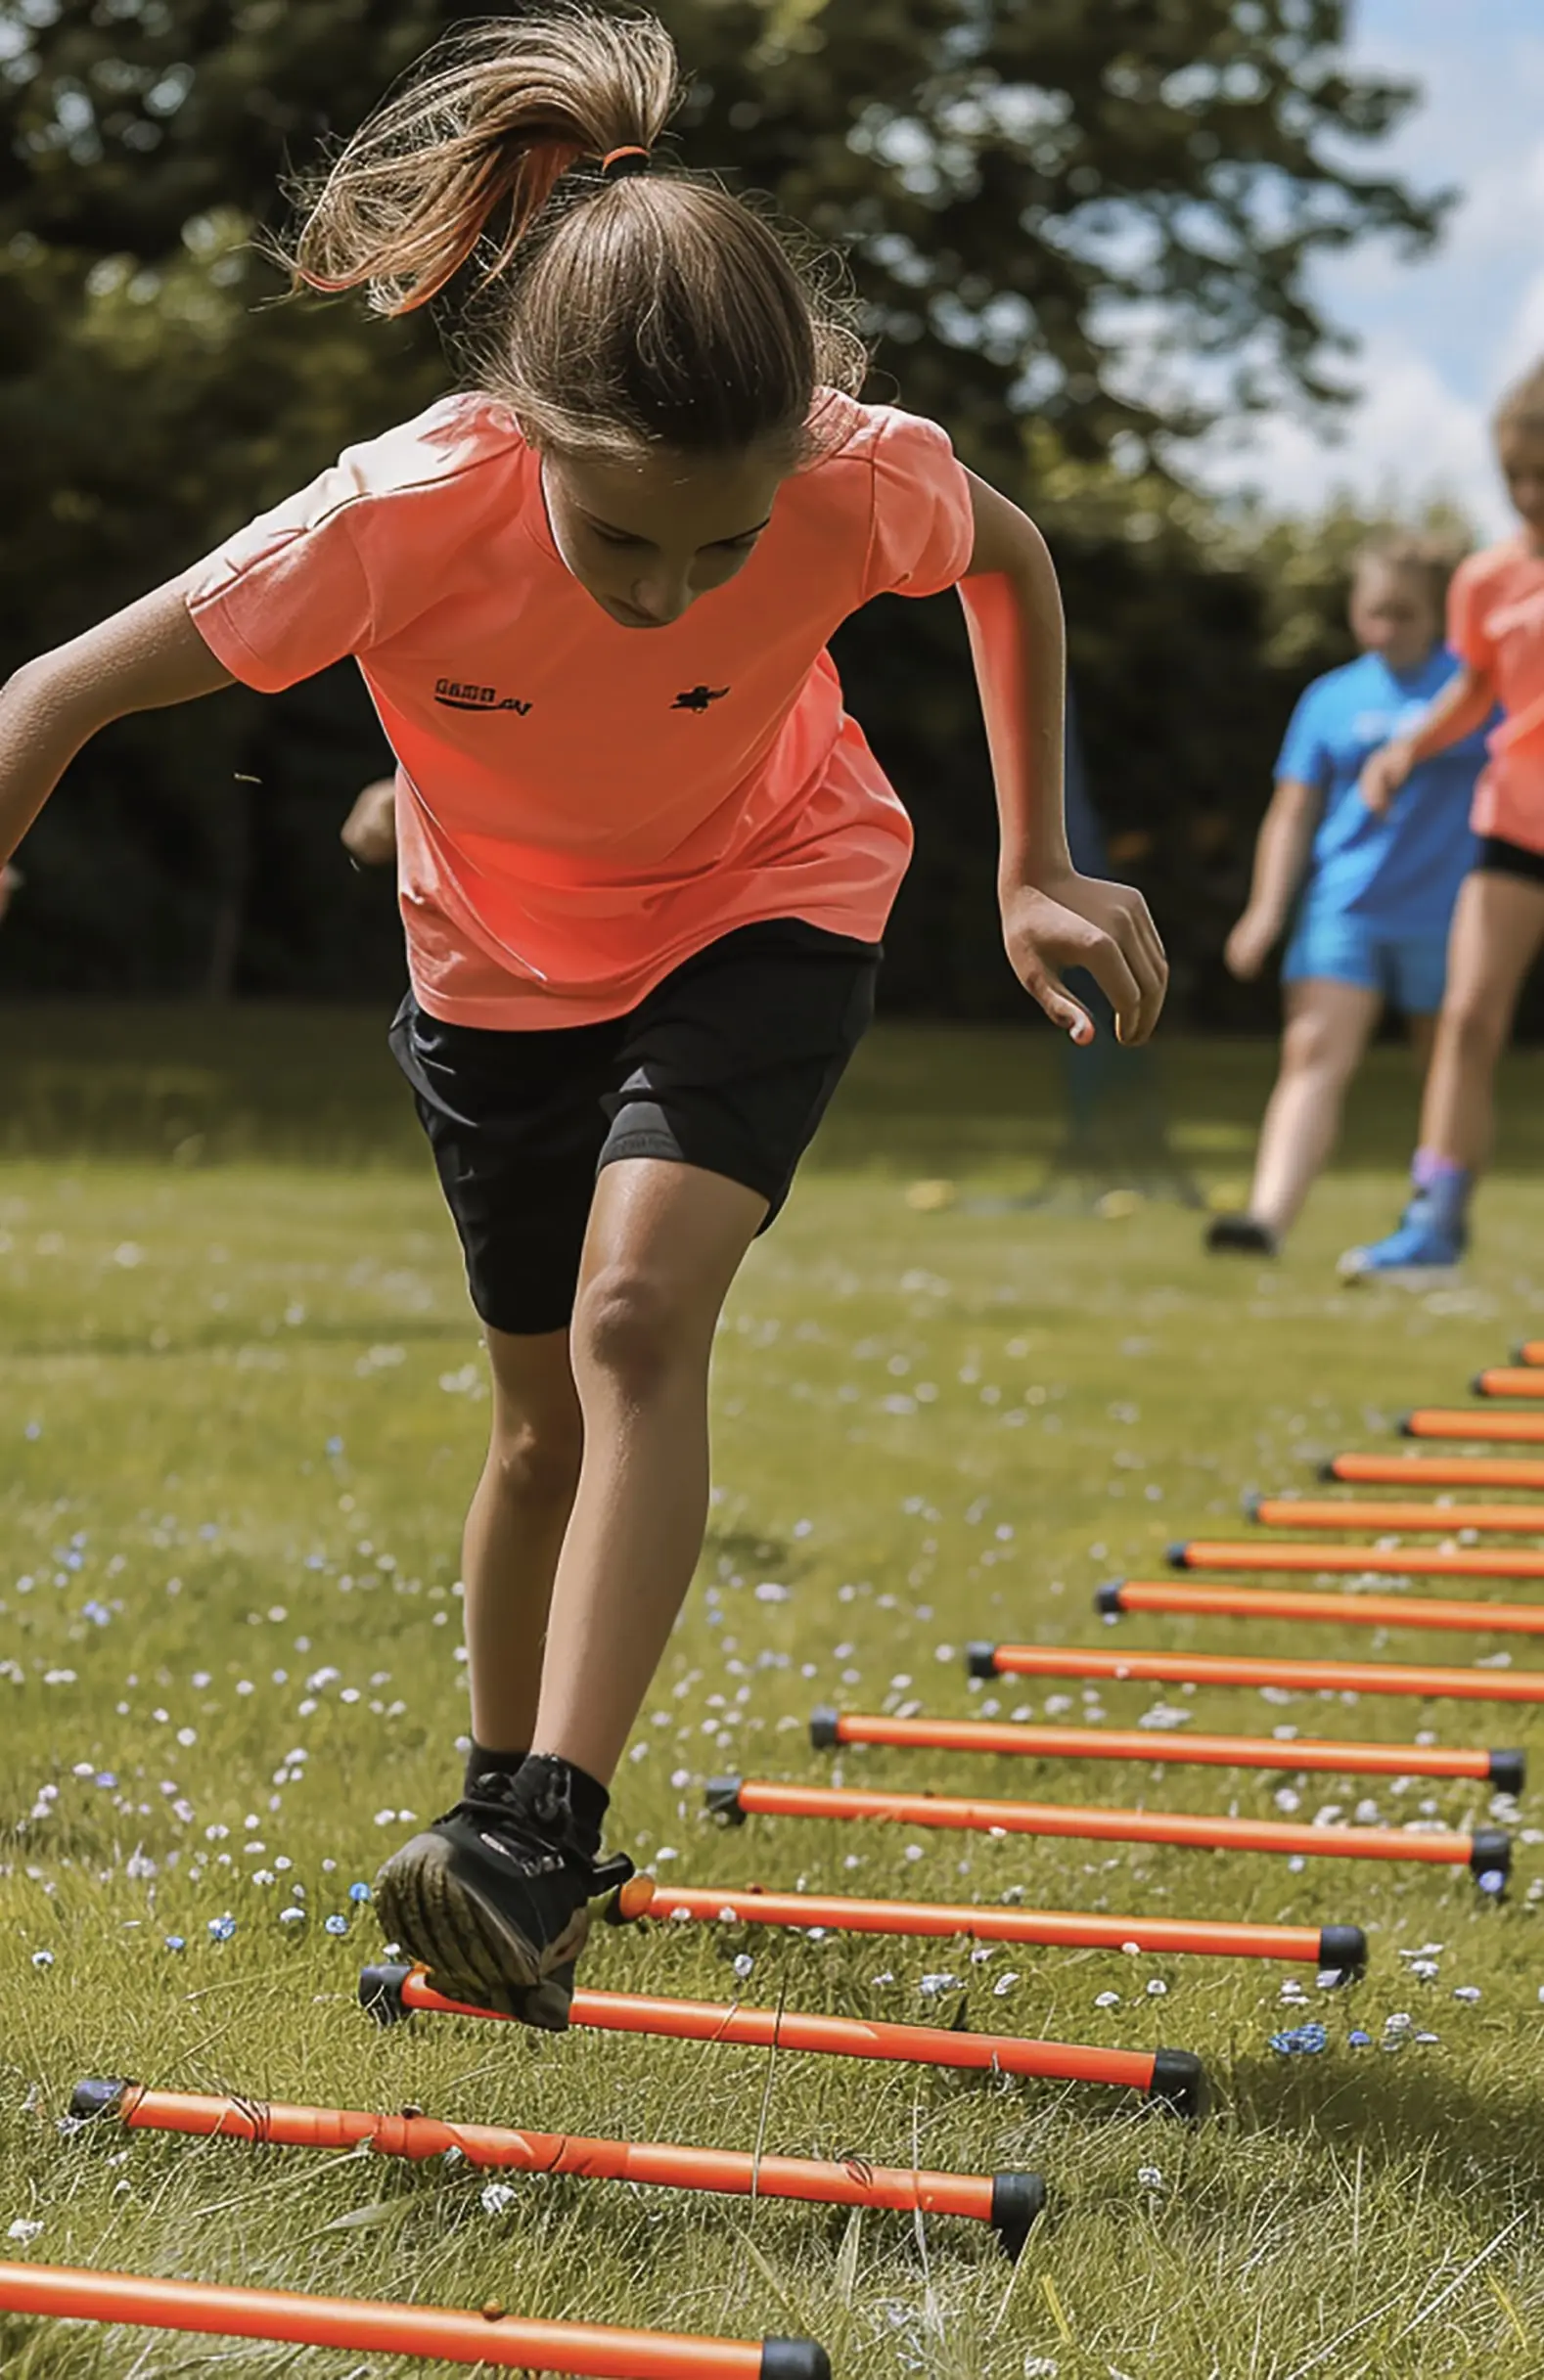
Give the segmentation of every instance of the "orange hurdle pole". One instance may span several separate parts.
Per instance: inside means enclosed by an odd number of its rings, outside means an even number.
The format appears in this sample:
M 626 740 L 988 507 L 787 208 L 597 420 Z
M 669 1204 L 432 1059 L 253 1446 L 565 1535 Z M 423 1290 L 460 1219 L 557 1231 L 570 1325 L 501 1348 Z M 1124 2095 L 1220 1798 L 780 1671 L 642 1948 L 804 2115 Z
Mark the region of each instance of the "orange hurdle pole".
M 1492 1398 L 1544 1399 L 1544 1370 L 1524 1363 L 1519 1366 L 1487 1368 L 1475 1376 L 1472 1385 L 1474 1393 Z
M 1505 1458 L 1385 1456 L 1343 1452 L 1322 1464 L 1319 1476 L 1325 1481 L 1355 1485 L 1509 1488 L 1526 1491 L 1544 1491 L 1544 1460 Z
M 805 2339 L 769 2339 L 759 2344 L 564 2322 L 514 2320 L 492 2302 L 479 2313 L 324 2297 L 23 2263 L 0 2263 L 0 2311 L 59 2319 L 78 2319 L 497 2366 L 605 2380 L 832 2380 L 825 2349 Z
M 1526 1765 L 1521 1751 L 1303 1739 L 1195 1734 L 940 1719 L 903 1719 L 886 1715 L 857 1715 L 821 1709 L 811 1719 L 811 1740 L 817 1750 L 844 1744 L 921 1748 L 1054 1759 L 1066 1757 L 1139 1761 L 1151 1765 L 1191 1764 L 1282 1771 L 1473 1778 L 1515 1794 L 1522 1790 Z
M 838 2163 L 516 2131 L 498 2127 L 448 2123 L 411 2112 L 395 2115 L 233 2099 L 225 2096 L 155 2090 L 121 2080 L 77 2083 L 69 2111 L 80 2118 L 115 2114 L 127 2129 L 238 2138 L 272 2145 L 341 2149 L 366 2143 L 378 2153 L 419 2160 L 459 2150 L 474 2167 L 611 2179 L 736 2196 L 963 2217 L 990 2224 L 1011 2256 L 1018 2257 L 1045 2198 L 1041 2178 L 1021 2172 L 979 2177 L 876 2167 L 859 2158 Z
M 1520 1503 L 1516 1504 L 1394 1502 L 1350 1499 L 1341 1501 L 1251 1496 L 1246 1505 L 1247 1515 L 1264 1527 L 1293 1530 L 1352 1529 L 1383 1532 L 1454 1534 L 1467 1531 L 1544 1536 L 1544 1504 Z
M 1504 1414 L 1463 1409 L 1417 1409 L 1403 1416 L 1398 1426 L 1402 1435 L 1413 1438 L 1453 1440 L 1479 1443 L 1521 1443 L 1544 1444 L 1544 1415 Z
M 760 1887 L 660 1887 L 652 1876 L 640 1875 L 622 1887 L 606 1910 L 610 1922 L 620 1924 L 651 1918 L 663 1921 L 761 1925 L 815 1931 L 1171 1954 L 1258 1957 L 1316 1965 L 1319 1969 L 1355 1977 L 1365 1970 L 1368 1944 L 1362 1928 L 1343 1924 L 1315 1927 L 1038 1910 L 1005 1906 L 914 1904 L 770 1892 Z
M 1544 1367 L 1544 1340 L 1534 1340 L 1521 1343 L 1514 1352 L 1514 1362 L 1520 1366 Z
M 1440 1599 L 1193 1585 L 1175 1582 L 1113 1581 L 1096 1590 L 1096 1608 L 1107 1617 L 1138 1611 L 1330 1622 L 1339 1624 L 1441 1629 L 1486 1633 L 1544 1635 L 1544 1605 L 1446 1601 Z
M 1019 2078 L 1067 2080 L 1133 2088 L 1176 2113 L 1193 2118 L 1203 2112 L 1207 2096 L 1204 2069 L 1195 2053 L 1165 2049 L 1138 2052 L 952 2031 L 930 2027 L 620 1995 L 575 1994 L 571 2022 L 602 2030 L 1011 2075 Z M 445 1998 L 429 1985 L 423 1970 L 394 1964 L 366 1967 L 359 1979 L 360 2001 L 383 2023 L 391 2024 L 419 2011 L 510 2022 L 497 2013 Z
M 1192 1570 L 1237 1570 L 1461 1577 L 1495 1579 L 1544 1579 L 1544 1552 L 1520 1549 L 1476 1549 L 1449 1552 L 1424 1548 L 1389 1548 L 1196 1540 L 1173 1544 L 1166 1549 L 1166 1559 L 1177 1568 Z
M 1506 1874 L 1511 1859 L 1510 1837 L 1499 1829 L 1410 1834 L 1392 1828 L 1307 1825 L 1206 1815 L 1093 1808 L 823 1787 L 725 1777 L 711 1781 L 705 1791 L 707 1809 L 737 1824 L 753 1816 L 812 1819 L 870 1819 L 920 1826 L 1052 1838 L 1157 1843 L 1192 1849 L 1252 1851 L 1303 1857 L 1336 1856 L 1467 1866 L 1476 1874 Z
M 1142 1650 L 1114 1652 L 1087 1647 L 1048 1647 L 981 1641 L 966 1648 L 970 1675 L 983 1679 L 1009 1675 L 1282 1688 L 1292 1691 L 1368 1692 L 1522 1703 L 1544 1703 L 1544 1675 L 1397 1664 L 1248 1657 Z

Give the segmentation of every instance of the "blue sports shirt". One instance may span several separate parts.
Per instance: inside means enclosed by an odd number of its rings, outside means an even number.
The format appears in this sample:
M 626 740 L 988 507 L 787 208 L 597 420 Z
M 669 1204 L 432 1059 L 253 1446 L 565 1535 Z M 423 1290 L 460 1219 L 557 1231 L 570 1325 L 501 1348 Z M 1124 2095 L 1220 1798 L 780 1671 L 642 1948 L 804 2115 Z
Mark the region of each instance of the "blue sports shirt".
M 1312 845 L 1311 872 L 1302 895 L 1317 911 L 1355 915 L 1385 933 L 1397 935 L 1445 930 L 1459 884 L 1477 853 L 1468 821 L 1475 783 L 1484 761 L 1487 725 L 1414 770 L 1383 820 L 1373 817 L 1360 800 L 1356 783 L 1370 754 L 1420 717 L 1461 664 L 1440 645 L 1415 670 L 1395 673 L 1380 655 L 1369 653 L 1313 681 L 1295 704 L 1275 772 L 1321 789 L 1326 805 Z

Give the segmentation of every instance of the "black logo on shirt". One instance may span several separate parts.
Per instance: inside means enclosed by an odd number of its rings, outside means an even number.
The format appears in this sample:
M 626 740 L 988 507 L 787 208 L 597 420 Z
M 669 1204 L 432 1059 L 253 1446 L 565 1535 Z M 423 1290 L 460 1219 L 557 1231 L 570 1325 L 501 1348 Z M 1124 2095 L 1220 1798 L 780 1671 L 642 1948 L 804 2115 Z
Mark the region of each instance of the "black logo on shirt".
M 513 711 L 522 716 L 528 713 L 532 706 L 530 701 L 511 696 L 500 696 L 494 688 L 442 677 L 435 682 L 434 700 L 444 706 L 478 711 Z
M 700 684 L 692 689 L 678 694 L 671 707 L 704 714 L 710 702 L 723 698 L 731 689 L 727 688 L 712 690 L 704 685 Z

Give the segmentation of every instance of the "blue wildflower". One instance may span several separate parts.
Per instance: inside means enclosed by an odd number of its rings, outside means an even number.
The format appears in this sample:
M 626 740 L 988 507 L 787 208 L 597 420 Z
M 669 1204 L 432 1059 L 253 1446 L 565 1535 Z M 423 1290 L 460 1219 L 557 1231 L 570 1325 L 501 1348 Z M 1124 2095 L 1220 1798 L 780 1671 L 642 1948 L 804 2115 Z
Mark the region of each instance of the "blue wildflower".
M 164 1937 L 164 1946 L 167 1950 L 175 1953 L 183 1951 L 186 1947 L 185 1939 L 179 1935 L 172 1934 Z
M 348 1892 L 348 1899 L 355 1904 L 369 1904 L 373 1897 L 370 1885 L 362 1881 L 357 1881 L 350 1885 Z
M 1372 2038 L 1370 2034 L 1361 2029 L 1354 2029 L 1347 2035 L 1348 2046 L 1359 2047 L 1370 2045 Z
M 324 1930 L 329 1934 L 335 1936 L 345 1936 L 348 1931 L 348 1919 L 340 1913 L 329 1914 L 324 1923 Z
M 1324 2025 L 1315 2021 L 1270 2036 L 1270 2046 L 1282 2055 L 1317 2054 L 1328 2046 L 1328 2033 Z
M 237 1921 L 231 1913 L 227 1912 L 207 1921 L 207 1930 L 211 1938 L 220 1941 L 226 1941 L 233 1937 L 237 1929 Z
M 104 1789 L 115 1788 L 118 1781 L 116 1774 L 109 1771 L 102 1771 L 95 1775 L 94 1781 L 97 1786 Z

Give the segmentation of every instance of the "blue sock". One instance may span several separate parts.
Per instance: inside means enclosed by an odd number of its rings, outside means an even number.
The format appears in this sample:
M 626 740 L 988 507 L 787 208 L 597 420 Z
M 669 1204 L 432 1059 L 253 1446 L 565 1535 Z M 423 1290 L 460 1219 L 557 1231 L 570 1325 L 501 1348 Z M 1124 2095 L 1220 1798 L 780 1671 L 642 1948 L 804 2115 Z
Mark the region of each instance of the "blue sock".
M 1441 1230 L 1452 1233 L 1462 1232 L 1474 1184 L 1473 1171 L 1431 1151 L 1422 1150 L 1417 1153 L 1417 1164 L 1423 1170 L 1414 1177 L 1426 1197 L 1430 1218 Z

